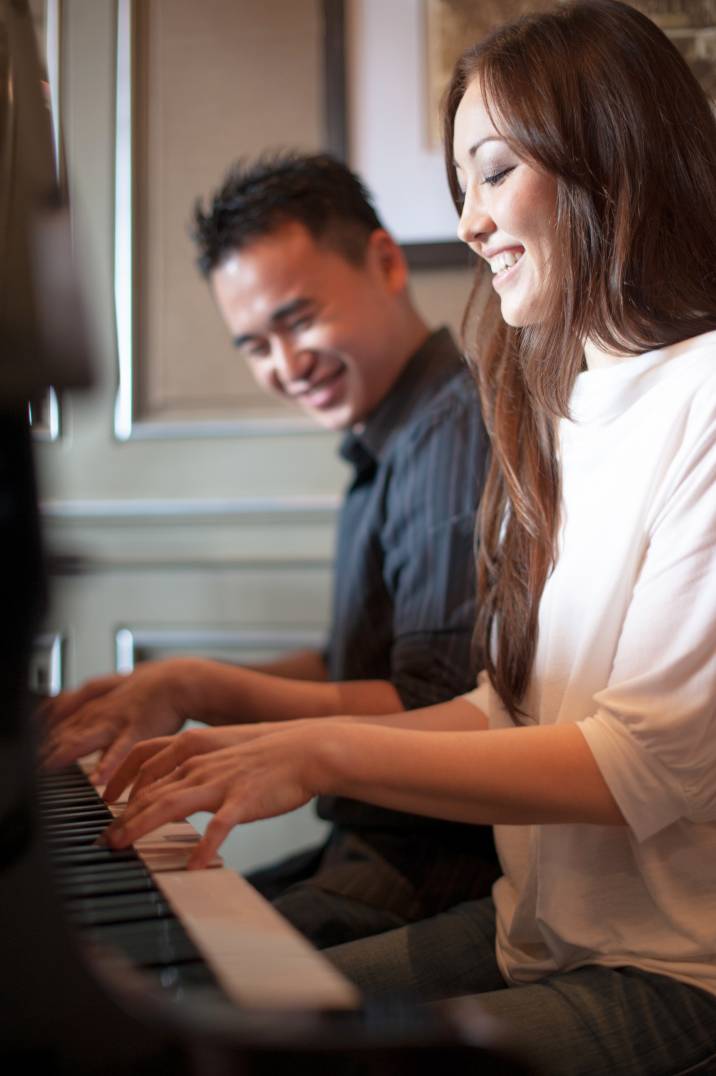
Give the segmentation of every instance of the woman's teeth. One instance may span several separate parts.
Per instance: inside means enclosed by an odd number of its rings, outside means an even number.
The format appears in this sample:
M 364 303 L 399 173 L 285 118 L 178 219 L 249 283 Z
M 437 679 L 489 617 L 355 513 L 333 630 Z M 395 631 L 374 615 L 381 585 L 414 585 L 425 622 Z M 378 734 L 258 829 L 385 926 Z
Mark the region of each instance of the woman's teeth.
M 505 251 L 500 253 L 493 258 L 489 260 L 490 268 L 494 276 L 505 271 L 515 265 L 519 260 L 524 252 Z

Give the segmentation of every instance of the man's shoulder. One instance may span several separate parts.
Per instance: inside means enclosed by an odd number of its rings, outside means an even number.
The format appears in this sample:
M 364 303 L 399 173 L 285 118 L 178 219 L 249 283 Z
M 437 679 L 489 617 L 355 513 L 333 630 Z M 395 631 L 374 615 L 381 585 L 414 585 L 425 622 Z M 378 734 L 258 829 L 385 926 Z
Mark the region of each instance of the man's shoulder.
M 475 436 L 482 433 L 483 428 L 478 391 L 473 377 L 467 366 L 461 365 L 454 370 L 449 378 L 442 378 L 434 387 L 433 392 L 424 392 L 414 400 L 412 408 L 403 416 L 400 428 L 396 430 L 391 447 L 393 451 L 402 451 L 409 445 L 415 446 L 424 439 L 437 436 L 463 440 L 467 436 Z

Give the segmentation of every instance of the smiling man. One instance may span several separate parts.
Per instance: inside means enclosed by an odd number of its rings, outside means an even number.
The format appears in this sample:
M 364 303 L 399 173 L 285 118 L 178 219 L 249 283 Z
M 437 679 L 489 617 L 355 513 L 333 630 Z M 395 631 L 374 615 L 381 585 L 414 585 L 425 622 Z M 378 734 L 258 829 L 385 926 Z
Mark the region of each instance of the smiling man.
M 324 427 L 345 430 L 369 415 L 386 395 L 407 360 L 427 338 L 427 328 L 407 298 L 405 262 L 391 237 L 379 227 L 367 237 L 361 262 L 353 263 L 340 250 L 316 241 L 303 223 L 287 220 L 270 235 L 254 240 L 249 247 L 228 252 L 209 273 L 211 289 L 240 354 L 246 359 L 257 382 L 267 390 L 292 401 Z
M 361 182 L 345 166 L 325 155 L 283 154 L 233 169 L 207 208 L 196 207 L 195 234 L 201 268 L 236 347 L 261 387 L 288 400 L 327 429 L 345 431 L 339 452 L 353 469 L 339 519 L 332 618 L 325 652 L 301 652 L 251 669 L 189 657 L 141 665 L 130 677 L 106 676 L 58 698 L 49 708 L 48 764 L 57 766 L 98 748 L 103 752 L 96 777 L 103 781 L 139 740 L 176 733 L 189 715 L 217 727 L 188 734 L 197 752 L 222 748 L 236 724 L 340 715 L 385 715 L 442 702 L 474 687 L 476 670 L 470 656 L 474 618 L 473 530 L 488 445 L 472 381 L 447 329 L 431 332 L 411 300 L 404 254 L 380 222 Z M 491 830 L 384 810 L 350 800 L 320 800 L 318 814 L 334 823 L 328 842 L 249 878 L 316 946 L 325 947 L 390 929 L 487 893 L 497 873 Z

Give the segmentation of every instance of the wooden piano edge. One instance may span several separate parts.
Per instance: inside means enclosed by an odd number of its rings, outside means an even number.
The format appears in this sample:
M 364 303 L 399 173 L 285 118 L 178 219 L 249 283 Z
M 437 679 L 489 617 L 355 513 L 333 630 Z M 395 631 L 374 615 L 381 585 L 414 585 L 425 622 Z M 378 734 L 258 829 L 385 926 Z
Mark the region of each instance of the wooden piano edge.
M 190 936 L 217 977 L 228 997 L 244 1008 L 319 1009 L 352 1009 L 360 1004 L 359 992 L 290 924 L 246 881 L 216 858 L 209 868 L 190 871 L 184 869 L 190 853 L 200 834 L 187 822 L 166 824 L 138 841 L 135 847 Z M 81 764 L 86 773 L 91 769 L 92 759 L 84 759 Z M 121 813 L 122 802 L 111 806 L 112 813 Z

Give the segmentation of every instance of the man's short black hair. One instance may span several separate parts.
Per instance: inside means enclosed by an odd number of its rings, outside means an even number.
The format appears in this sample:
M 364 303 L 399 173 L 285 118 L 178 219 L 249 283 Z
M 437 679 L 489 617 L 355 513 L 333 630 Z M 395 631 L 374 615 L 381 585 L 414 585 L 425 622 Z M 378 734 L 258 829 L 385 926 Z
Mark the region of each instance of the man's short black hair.
M 263 156 L 252 162 L 238 161 L 230 170 L 205 211 L 199 200 L 194 207 L 194 238 L 199 251 L 197 262 L 203 275 L 208 276 L 227 255 L 291 222 L 301 223 L 316 242 L 323 242 L 340 252 L 348 260 L 355 264 L 363 264 L 367 240 L 371 233 L 383 226 L 372 204 L 371 197 L 361 180 L 341 162 L 327 154 L 303 155 L 290 150 Z

